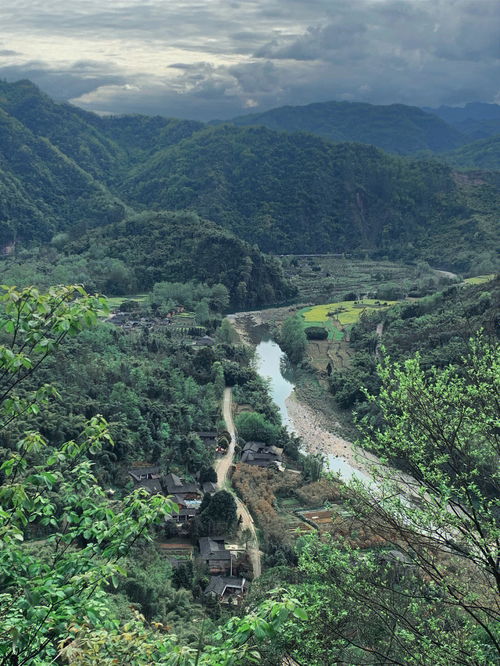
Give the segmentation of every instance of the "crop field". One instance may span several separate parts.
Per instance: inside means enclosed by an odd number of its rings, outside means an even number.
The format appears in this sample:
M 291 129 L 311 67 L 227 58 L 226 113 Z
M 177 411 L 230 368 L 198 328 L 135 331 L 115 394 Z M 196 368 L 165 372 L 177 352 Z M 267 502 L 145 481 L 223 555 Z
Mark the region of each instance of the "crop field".
M 374 294 L 381 284 L 386 283 L 401 285 L 405 283 L 411 285 L 420 279 L 436 279 L 436 273 L 431 269 L 394 263 L 389 261 L 347 258 L 336 256 L 302 256 L 290 255 L 281 258 L 285 274 L 298 289 L 300 302 L 324 302 L 337 300 L 341 301 L 347 293 L 354 292 L 359 299 Z
M 496 274 L 491 274 L 487 275 L 482 275 L 469 278 L 468 278 L 463 281 L 469 284 L 477 285 L 482 284 L 488 282 L 494 279 L 495 275 Z
M 120 305 L 124 302 L 128 300 L 132 300 L 134 301 L 141 302 L 145 301 L 148 295 L 146 294 L 135 294 L 131 295 L 112 297 L 107 297 L 108 304 L 111 311 L 118 309 Z
M 382 301 L 371 299 L 365 299 L 361 301 L 342 301 L 314 306 L 301 309 L 298 313 L 301 316 L 304 323 L 304 328 L 311 326 L 320 326 L 328 330 L 328 341 L 341 340 L 344 338 L 345 331 L 358 321 L 364 311 L 384 309 L 393 305 L 398 301 Z

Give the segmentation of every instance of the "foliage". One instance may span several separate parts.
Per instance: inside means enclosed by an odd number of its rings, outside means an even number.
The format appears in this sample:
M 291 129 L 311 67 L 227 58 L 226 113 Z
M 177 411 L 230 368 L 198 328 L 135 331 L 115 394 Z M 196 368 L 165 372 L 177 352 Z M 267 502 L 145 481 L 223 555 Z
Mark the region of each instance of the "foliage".
M 307 339 L 300 318 L 296 316 L 285 319 L 283 323 L 280 332 L 279 338 L 280 344 L 292 363 L 299 363 L 302 359 L 305 352 Z
M 321 536 L 302 537 L 299 547 L 299 568 L 302 575 L 290 588 L 309 614 L 308 626 L 289 622 L 263 662 L 272 664 L 277 655 L 287 651 L 300 663 L 317 666 L 327 663 L 406 664 L 494 664 L 500 658 L 498 588 L 499 494 L 498 447 L 500 360 L 498 344 L 490 344 L 479 336 L 471 341 L 469 351 L 461 367 L 450 366 L 425 373 L 417 356 L 400 365 L 386 362 L 379 369 L 383 386 L 377 398 L 384 418 L 380 428 L 367 427 L 363 445 L 375 449 L 384 462 L 389 458 L 405 458 L 411 478 L 375 464 L 371 472 L 376 483 L 365 487 L 356 482 L 342 493 L 348 495 L 343 531 L 332 525 L 333 537 Z M 370 530 L 372 549 L 364 550 L 353 544 L 359 525 Z
M 389 152 L 401 154 L 409 154 L 424 150 L 439 152 L 460 146 L 466 140 L 461 133 L 433 114 L 427 113 L 420 108 L 397 104 L 387 106 L 356 102 L 329 101 L 301 106 L 287 106 L 260 113 L 236 117 L 232 122 L 239 126 L 262 125 L 275 130 L 298 131 L 306 131 L 334 141 L 351 141 L 375 145 Z
M 169 512 L 173 504 L 161 496 L 147 500 L 143 491 L 134 492 L 119 503 L 110 502 L 105 492 L 97 485 L 88 456 L 97 454 L 110 439 L 105 421 L 97 416 L 85 423 L 79 437 L 54 448 L 40 433 L 33 430 L 25 432 L 0 467 L 2 475 L 0 525 L 0 653 L 5 663 L 43 663 L 43 658 L 55 656 L 57 641 L 67 637 L 68 625 L 78 616 L 93 624 L 101 622 L 106 614 L 103 587 L 121 572 L 120 561 L 139 537 L 146 536 L 149 525 Z M 80 287 L 59 287 L 41 295 L 34 287 L 19 291 L 6 287 L 1 297 L 3 312 L 1 320 L 3 343 L 0 347 L 1 383 L 0 408 L 2 430 L 22 415 L 37 415 L 54 392 L 48 386 L 38 386 L 32 391 L 24 390 L 33 374 L 60 345 L 65 337 L 94 324 L 105 305 L 102 299 L 90 296 Z M 30 536 L 37 531 L 43 535 L 42 541 L 30 543 Z
M 236 417 L 236 425 L 239 435 L 246 441 L 259 441 L 269 445 L 277 445 L 278 439 L 280 432 L 280 428 L 267 420 L 262 414 L 255 412 L 244 412 Z
M 168 634 L 168 628 L 161 625 L 146 626 L 140 616 L 122 627 L 94 630 L 77 623 L 73 629 L 73 637 L 61 645 L 61 656 L 66 662 L 75 666 L 107 666 L 113 664 L 124 666 L 148 666 L 152 663 L 167 666 L 233 666 L 260 663 L 259 647 L 276 639 L 283 624 L 291 615 L 300 620 L 307 620 L 307 615 L 298 605 L 294 599 L 281 595 L 282 600 L 272 597 L 244 617 L 233 617 L 211 637 L 214 643 L 203 648 L 206 628 L 201 624 L 198 647 L 191 647 L 180 644 L 175 637 Z
M 199 513 L 194 523 L 193 532 L 198 536 L 205 536 L 221 534 L 228 534 L 234 531 L 237 521 L 237 507 L 233 495 L 225 490 L 221 490 L 211 496 L 206 494 Z
M 328 332 L 326 328 L 319 326 L 309 326 L 305 329 L 305 333 L 308 340 L 324 340 L 328 338 Z
M 403 360 L 420 351 L 424 368 L 445 366 L 451 363 L 460 363 L 462 356 L 466 353 L 468 340 L 472 332 L 483 328 L 488 335 L 495 335 L 500 293 L 498 279 L 487 283 L 465 287 L 453 286 L 431 296 L 410 302 L 405 302 L 382 313 L 375 313 L 361 318 L 351 331 L 351 345 L 355 351 L 350 368 L 334 371 L 330 379 L 332 391 L 338 404 L 344 408 L 356 409 L 360 414 L 371 413 L 374 417 L 378 412 L 375 403 L 366 404 L 366 396 L 363 392 L 363 387 L 376 394 L 380 383 L 375 371 L 376 355 L 383 352 L 396 361 Z M 383 325 L 383 332 L 381 340 L 374 334 L 378 324 Z

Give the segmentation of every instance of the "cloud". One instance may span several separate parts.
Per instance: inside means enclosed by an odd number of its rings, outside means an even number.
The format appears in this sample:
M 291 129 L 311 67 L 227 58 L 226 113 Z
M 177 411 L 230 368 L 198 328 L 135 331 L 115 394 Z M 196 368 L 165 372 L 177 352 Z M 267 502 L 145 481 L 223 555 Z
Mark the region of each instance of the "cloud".
M 19 0 L 1 0 L 2 55 L 9 57 L 8 64 L 0 68 L 0 76 L 8 79 L 29 78 L 57 99 L 70 99 L 90 110 L 119 113 L 132 112 L 173 115 L 200 119 L 225 118 L 244 113 L 247 108 L 264 109 L 285 104 L 298 104 L 338 99 L 385 103 L 397 102 L 420 105 L 459 104 L 474 100 L 491 101 L 500 97 L 500 14 L 497 0 L 291 0 L 210 0 L 127 0 L 105 3 L 95 0 L 23 0 L 25 11 L 19 11 Z

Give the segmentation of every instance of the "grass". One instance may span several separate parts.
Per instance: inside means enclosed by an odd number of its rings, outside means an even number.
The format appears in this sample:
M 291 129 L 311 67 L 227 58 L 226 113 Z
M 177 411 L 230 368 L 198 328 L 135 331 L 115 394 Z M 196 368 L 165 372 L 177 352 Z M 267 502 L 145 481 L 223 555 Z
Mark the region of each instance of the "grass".
M 375 293 L 382 283 L 389 283 L 401 284 L 407 281 L 411 285 L 421 279 L 435 279 L 436 275 L 432 269 L 425 269 L 383 260 L 345 258 L 332 256 L 303 257 L 291 255 L 282 259 L 285 274 L 299 290 L 298 302 L 325 302 L 338 300 L 342 301 L 346 293 L 353 292 L 361 297 Z
M 485 283 L 490 281 L 494 279 L 495 275 L 496 274 L 489 274 L 487 275 L 482 275 L 469 278 L 468 278 L 463 281 L 469 284 L 476 285 L 477 285 Z
M 301 309 L 298 313 L 302 318 L 305 328 L 312 326 L 320 326 L 325 328 L 328 332 L 328 341 L 344 339 L 344 327 L 350 327 L 357 322 L 365 310 L 373 310 L 384 309 L 393 305 L 398 301 L 381 301 L 373 299 L 365 299 L 361 301 L 342 301 L 314 306 Z
M 113 297 L 107 297 L 108 302 L 110 310 L 115 310 L 120 307 L 122 303 L 128 300 L 133 300 L 139 302 L 143 302 L 147 298 L 148 294 L 134 294 L 132 295 L 121 296 Z

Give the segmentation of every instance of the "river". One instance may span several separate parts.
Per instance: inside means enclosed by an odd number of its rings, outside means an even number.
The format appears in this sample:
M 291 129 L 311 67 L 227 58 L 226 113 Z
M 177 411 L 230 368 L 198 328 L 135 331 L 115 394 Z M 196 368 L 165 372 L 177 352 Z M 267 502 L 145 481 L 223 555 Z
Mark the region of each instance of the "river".
M 258 373 L 262 378 L 268 381 L 272 399 L 279 409 L 283 425 L 291 432 L 301 436 L 306 446 L 304 452 L 310 450 L 308 442 L 317 446 L 319 440 L 332 442 L 337 447 L 341 446 L 352 455 L 353 448 L 352 444 L 328 432 L 313 419 L 312 424 L 309 408 L 296 402 L 294 393 L 293 370 L 285 354 L 276 342 L 263 334 L 256 346 L 255 366 Z M 338 474 L 345 482 L 355 478 L 368 484 L 371 480 L 368 475 L 353 465 L 345 456 L 333 454 L 324 449 L 324 455 L 330 470 Z

